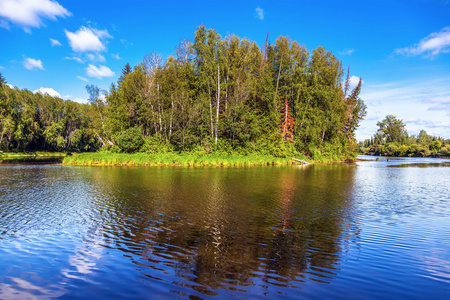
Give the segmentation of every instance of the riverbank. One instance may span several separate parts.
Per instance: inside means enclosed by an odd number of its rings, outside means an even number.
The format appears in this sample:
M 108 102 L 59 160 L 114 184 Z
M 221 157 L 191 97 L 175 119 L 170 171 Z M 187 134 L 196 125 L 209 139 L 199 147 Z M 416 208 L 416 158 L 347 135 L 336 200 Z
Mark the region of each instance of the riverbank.
M 68 154 L 67 153 L 61 152 L 51 152 L 38 151 L 34 152 L 0 152 L 0 159 L 6 159 L 35 158 L 56 157 L 64 157 Z
M 175 153 L 157 154 L 136 153 L 134 154 L 119 153 L 101 152 L 93 153 L 82 153 L 64 157 L 63 164 L 68 165 L 101 166 L 175 166 L 198 167 L 211 166 L 216 167 L 239 166 L 256 166 L 279 165 L 290 165 L 301 164 L 297 161 L 294 161 L 291 157 L 285 158 L 276 157 L 265 155 L 245 155 L 213 154 L 179 154 Z M 305 157 L 295 157 L 309 163 L 312 161 Z

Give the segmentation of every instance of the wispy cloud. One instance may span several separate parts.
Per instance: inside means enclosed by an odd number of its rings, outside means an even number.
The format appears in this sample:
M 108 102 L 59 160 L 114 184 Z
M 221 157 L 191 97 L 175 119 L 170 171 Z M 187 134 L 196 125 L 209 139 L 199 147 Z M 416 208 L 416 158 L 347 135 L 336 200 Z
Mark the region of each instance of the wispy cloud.
M 33 70 L 37 69 L 44 70 L 42 61 L 39 59 L 25 58 L 24 62 L 23 63 L 24 67 L 29 70 Z
M 35 93 L 39 93 L 43 95 L 45 95 L 47 94 L 53 97 L 57 97 L 61 98 L 61 96 L 57 91 L 52 88 L 46 88 L 42 87 L 36 90 L 32 92 Z
M 52 47 L 55 46 L 61 46 L 62 44 L 57 40 L 50 38 L 51 45 Z
M 351 56 L 355 51 L 355 49 L 346 49 L 343 51 L 337 52 L 341 55 Z
M 86 27 L 82 26 L 78 31 L 72 32 L 65 30 L 66 36 L 73 51 L 78 52 L 97 52 L 107 50 L 105 45 L 106 40 L 113 37 L 105 30 L 100 30 Z
M 121 56 L 120 58 L 119 53 L 115 54 L 111 54 L 112 57 L 118 60 L 121 60 Z
M 82 59 L 79 57 L 73 56 L 75 57 L 66 57 L 63 59 L 72 60 L 73 60 L 79 63 L 84 63 L 83 59 Z
M 81 76 L 79 76 L 75 77 L 85 82 L 89 82 L 89 80 Z
M 431 58 L 439 54 L 444 53 L 450 53 L 450 27 L 445 27 L 439 32 L 432 33 L 413 46 L 397 49 L 393 52 L 396 54 L 411 56 L 425 55 Z
M 429 103 L 432 105 L 428 107 L 428 111 L 445 111 L 450 118 L 450 93 L 448 96 L 444 96 L 442 97 L 438 96 L 434 97 L 427 97 L 422 100 L 425 103 Z
M 90 53 L 85 56 L 91 61 L 94 62 L 105 62 L 106 60 L 104 56 L 98 53 Z
M 256 18 L 262 21 L 263 19 L 264 21 L 264 10 L 262 8 L 258 7 L 255 10 L 255 18 Z
M 43 23 L 43 19 L 48 19 L 55 20 L 59 17 L 64 17 L 72 15 L 68 10 L 61 6 L 58 2 L 49 0 L 0 0 L 0 15 L 3 19 L 1 23 L 3 27 L 9 27 L 8 21 L 23 27 L 25 31 L 30 32 L 30 27 L 40 27 Z
M 101 65 L 98 67 L 95 66 L 91 64 L 90 63 L 88 67 L 86 70 L 88 76 L 91 77 L 100 78 L 100 79 L 104 77 L 113 77 L 115 74 L 111 69 L 105 66 Z
M 128 48 L 129 46 L 133 46 L 134 44 L 130 42 L 129 42 L 125 39 L 120 39 L 120 42 L 125 46 L 123 47 Z

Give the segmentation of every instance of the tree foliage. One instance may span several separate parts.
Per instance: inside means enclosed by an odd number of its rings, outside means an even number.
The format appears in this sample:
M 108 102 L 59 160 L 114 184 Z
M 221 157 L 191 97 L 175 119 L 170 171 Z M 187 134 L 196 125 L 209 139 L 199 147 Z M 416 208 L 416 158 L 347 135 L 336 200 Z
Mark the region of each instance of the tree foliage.
M 66 151 L 89 151 L 98 149 L 99 144 L 92 127 L 92 121 L 90 117 L 90 113 L 92 106 L 88 104 L 81 104 L 70 101 L 66 101 L 60 98 L 38 93 L 34 94 L 27 90 L 23 90 L 13 89 L 6 85 L 0 85 L 0 150 L 5 151 L 31 151 L 35 150 Z
M 379 126 L 378 132 L 380 133 L 382 138 L 387 142 L 385 143 L 395 142 L 402 143 L 407 139 L 408 135 L 405 128 L 405 125 L 402 120 L 397 119 L 394 115 L 387 115 L 384 120 L 377 123 L 377 126 Z
M 8 84 L 7 83 L 7 81 L 6 80 L 0 72 L 0 86 Z
M 139 151 L 143 144 L 144 144 L 144 140 L 143 136 L 141 132 L 138 127 L 134 127 L 128 129 L 120 134 L 117 138 L 117 143 L 119 148 L 124 152 L 129 153 L 133 153 Z
M 153 149 L 156 144 L 178 151 L 231 151 L 243 153 L 256 152 L 282 156 L 300 151 L 311 156 L 323 155 L 341 158 L 356 156 L 354 132 L 365 115 L 366 107 L 360 98 L 361 82 L 351 91 L 347 88 L 343 89 L 343 71 L 341 62 L 329 51 L 322 47 L 309 51 L 302 44 L 280 35 L 272 45 L 268 37 L 264 46 L 260 47 L 253 41 L 230 34 L 223 39 L 214 29 L 208 29 L 202 25 L 197 28 L 193 41 L 182 40 L 173 55 L 164 60 L 158 52 L 152 52 L 145 56 L 142 62 L 133 68 L 127 63 L 117 83 L 112 84 L 103 101 L 99 88 L 91 85 L 86 87 L 89 94 L 89 103 L 80 118 L 88 119 L 88 129 L 74 127 L 67 135 L 65 125 L 58 123 L 37 132 L 45 138 L 47 144 L 55 148 L 67 148 L 68 142 L 75 143 L 81 139 L 81 133 L 88 132 L 90 137 L 95 137 L 98 144 L 106 149 L 115 146 L 127 152 L 136 151 L 140 147 L 129 147 L 123 145 L 133 144 L 131 132 L 139 131 L 145 142 L 142 149 Z M 23 132 L 10 115 L 2 121 L 2 136 L 15 141 L 14 148 L 33 138 L 33 130 Z M 65 143 L 59 137 L 65 138 Z

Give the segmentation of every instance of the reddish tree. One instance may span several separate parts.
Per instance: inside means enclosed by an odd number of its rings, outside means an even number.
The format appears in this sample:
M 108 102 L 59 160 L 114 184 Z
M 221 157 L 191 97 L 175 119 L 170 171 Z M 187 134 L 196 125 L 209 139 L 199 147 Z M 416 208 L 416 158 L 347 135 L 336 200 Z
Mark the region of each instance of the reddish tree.
M 282 110 L 283 112 L 283 121 L 281 125 L 282 133 L 282 139 L 287 141 L 294 142 L 294 127 L 295 123 L 294 118 L 289 115 L 289 104 L 287 99 L 286 97 L 285 104 Z

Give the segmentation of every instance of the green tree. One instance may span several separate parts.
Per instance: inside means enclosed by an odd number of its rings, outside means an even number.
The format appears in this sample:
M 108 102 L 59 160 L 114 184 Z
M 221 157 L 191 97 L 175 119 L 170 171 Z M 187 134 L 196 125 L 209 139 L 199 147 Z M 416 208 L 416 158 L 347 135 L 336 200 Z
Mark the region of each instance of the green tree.
M 364 119 L 367 113 L 367 107 L 363 101 L 359 96 L 361 91 L 362 80 L 361 77 L 357 85 L 351 92 L 349 96 L 346 96 L 346 92 L 344 90 L 344 102 L 346 106 L 346 121 L 343 130 L 347 137 L 348 141 L 353 145 L 356 141 L 355 136 L 355 132 L 359 125 L 360 121 Z M 348 73 L 345 85 L 347 90 L 349 86 L 349 75 Z
M 392 115 L 387 115 L 384 120 L 378 122 L 377 125 L 379 127 L 378 132 L 382 135 L 383 139 L 386 143 L 396 142 L 402 144 L 407 140 L 408 136 L 407 132 L 405 128 L 405 125 L 402 120 L 398 119 Z
M 121 134 L 117 137 L 117 143 L 120 148 L 123 152 L 129 153 L 133 153 L 139 151 L 139 150 L 142 146 L 144 143 L 144 139 L 142 134 L 139 128 L 135 127 L 128 129 Z
M 132 71 L 131 67 L 129 63 L 127 63 L 122 71 L 122 73 L 118 80 L 118 81 L 119 87 L 125 79 L 128 74 L 132 73 Z
M 5 85 L 6 85 L 7 81 L 6 80 L 4 76 L 3 78 L 3 76 L 0 72 L 0 86 Z

